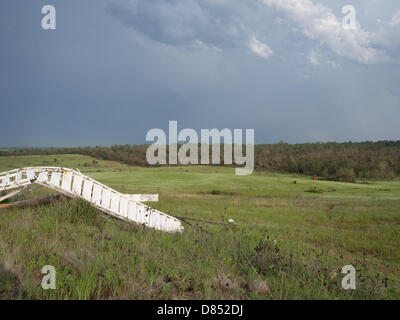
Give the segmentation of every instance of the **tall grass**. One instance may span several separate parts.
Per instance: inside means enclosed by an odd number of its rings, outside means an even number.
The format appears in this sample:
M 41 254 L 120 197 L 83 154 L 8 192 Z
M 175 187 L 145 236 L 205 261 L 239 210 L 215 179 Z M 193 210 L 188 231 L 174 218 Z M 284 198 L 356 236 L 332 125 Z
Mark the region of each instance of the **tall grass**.
M 82 169 L 82 172 L 124 193 L 160 193 L 160 202 L 150 205 L 171 215 L 197 219 L 188 221 L 197 228 L 186 225 L 183 234 L 168 234 L 110 218 L 99 212 L 83 201 L 65 200 L 48 205 L 17 209 L 0 210 L 0 298 L 51 299 L 327 299 L 400 299 L 400 213 L 400 180 L 353 183 L 342 183 L 327 181 L 313 181 L 311 177 L 286 175 L 267 172 L 257 172 L 250 176 L 236 177 L 232 168 L 216 167 L 199 167 L 141 168 L 105 161 L 93 162 L 93 158 L 77 155 L 51 156 L 0 157 L 0 171 L 24 166 L 54 163 L 59 166 Z M 346 291 L 341 288 L 341 267 L 352 264 L 357 270 L 357 289 Z M 45 265 L 52 265 L 57 269 L 56 290 L 43 290 L 41 269 Z M 46 189 L 40 189 L 23 195 L 29 197 L 46 195 Z M 204 223 L 197 220 L 211 221 L 218 224 Z M 227 223 L 232 218 L 235 224 Z
M 0 257 L 8 272 L 1 275 L 2 296 L 8 298 L 53 299 L 254 299 L 359 298 L 363 299 L 392 298 L 399 294 L 395 282 L 369 271 L 366 264 L 354 261 L 362 277 L 360 281 L 365 282 L 358 290 L 344 291 L 341 287 L 341 268 L 345 262 L 340 259 L 331 257 L 328 249 L 316 249 L 308 244 L 291 246 L 277 233 L 258 227 L 247 227 L 212 225 L 206 227 L 208 234 L 187 226 L 184 234 L 170 234 L 107 218 L 82 200 L 63 200 L 50 205 L 22 210 L 10 210 L 1 218 Z M 56 290 L 43 290 L 41 286 L 41 268 L 45 265 L 53 265 L 57 271 Z

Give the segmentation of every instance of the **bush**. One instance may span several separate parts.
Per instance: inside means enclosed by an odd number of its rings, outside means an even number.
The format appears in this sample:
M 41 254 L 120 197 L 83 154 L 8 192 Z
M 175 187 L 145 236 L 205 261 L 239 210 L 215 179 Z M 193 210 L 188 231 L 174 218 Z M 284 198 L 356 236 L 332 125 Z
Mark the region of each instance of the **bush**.
M 346 182 L 355 183 L 355 174 L 353 169 L 351 168 L 340 168 L 336 173 L 336 180 L 343 182 Z

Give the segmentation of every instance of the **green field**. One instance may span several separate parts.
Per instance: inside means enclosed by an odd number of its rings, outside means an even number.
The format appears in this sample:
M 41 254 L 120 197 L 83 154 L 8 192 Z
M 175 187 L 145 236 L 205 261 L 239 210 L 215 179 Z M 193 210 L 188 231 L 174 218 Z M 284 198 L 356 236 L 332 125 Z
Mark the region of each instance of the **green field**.
M 315 181 L 310 177 L 259 171 L 249 176 L 235 176 L 233 168 L 204 166 L 143 168 L 77 155 L 41 156 L 0 157 L 0 172 L 26 166 L 62 166 L 79 169 L 83 173 L 123 193 L 159 193 L 160 201 L 149 205 L 171 215 L 208 221 L 187 220 L 193 225 L 184 224 L 186 230 L 181 234 L 169 234 L 148 229 L 140 226 L 109 218 L 82 201 L 64 200 L 47 205 L 20 209 L 0 209 L 0 298 L 5 299 L 282 299 L 400 299 L 400 180 L 384 181 L 358 181 L 354 183 Z M 43 290 L 41 286 L 41 270 L 44 265 L 54 265 L 57 273 L 56 290 Z M 341 268 L 346 265 L 353 265 L 357 271 L 357 290 L 343 290 Z M 42 189 L 23 196 L 29 198 L 49 191 Z M 236 223 L 227 223 L 232 218 Z

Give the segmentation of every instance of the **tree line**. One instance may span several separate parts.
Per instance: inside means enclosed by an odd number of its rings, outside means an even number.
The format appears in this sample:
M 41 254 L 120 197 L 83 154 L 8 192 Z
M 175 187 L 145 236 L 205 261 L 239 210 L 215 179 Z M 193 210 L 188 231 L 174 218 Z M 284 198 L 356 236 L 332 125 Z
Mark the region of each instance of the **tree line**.
M 400 175 L 400 141 L 380 141 L 378 142 L 355 142 L 337 143 L 333 142 L 323 143 L 288 144 L 283 142 L 275 144 L 264 144 L 255 146 L 255 170 L 273 170 L 282 172 L 311 175 L 316 175 L 324 179 L 351 182 L 357 178 L 376 179 L 392 179 Z M 0 156 L 76 154 L 86 155 L 99 159 L 116 161 L 130 165 L 149 166 L 146 160 L 146 152 L 149 145 L 115 145 L 110 147 L 87 147 L 65 148 L 22 148 L 0 149 Z M 221 145 L 221 165 L 223 162 L 223 145 Z

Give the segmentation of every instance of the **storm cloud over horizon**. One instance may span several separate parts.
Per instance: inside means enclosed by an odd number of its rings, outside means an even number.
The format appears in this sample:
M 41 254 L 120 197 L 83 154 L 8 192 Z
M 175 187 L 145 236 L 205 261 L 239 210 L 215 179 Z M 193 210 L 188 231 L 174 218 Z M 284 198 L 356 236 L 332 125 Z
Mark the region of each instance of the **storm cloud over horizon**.
M 168 129 L 168 120 L 177 120 L 179 129 L 224 128 L 255 129 L 255 143 L 384 140 L 400 140 L 400 2 L 393 0 L 342 1 L 338 0 L 119 0 L 45 0 L 3 0 L 0 4 L 0 147 L 19 146 L 71 146 L 125 144 L 143 144 L 148 130 L 155 128 Z M 45 31 L 41 28 L 41 8 L 49 3 L 57 9 L 57 29 Z M 345 30 L 342 26 L 342 8 L 346 5 L 354 5 L 357 15 L 356 29 Z

